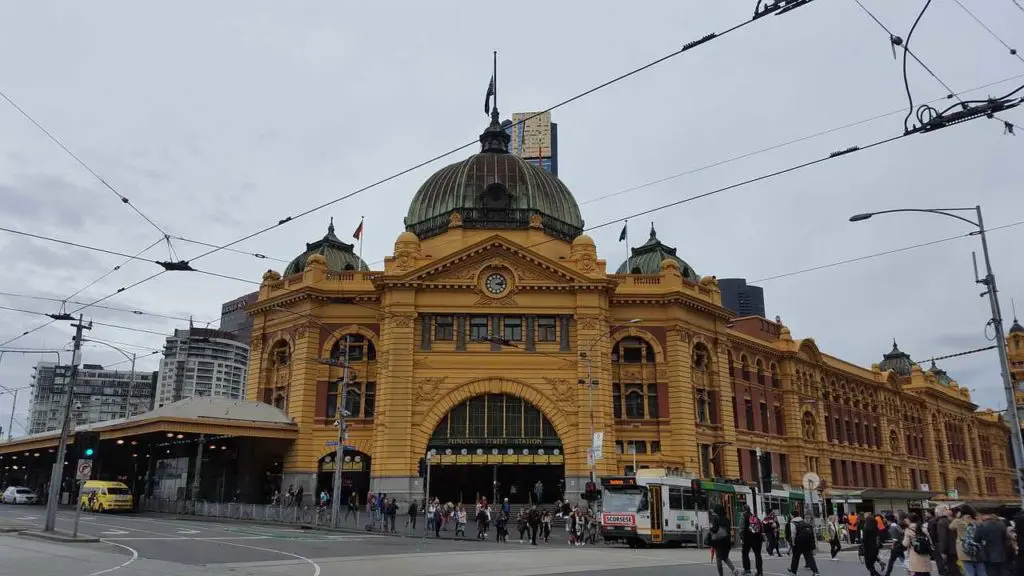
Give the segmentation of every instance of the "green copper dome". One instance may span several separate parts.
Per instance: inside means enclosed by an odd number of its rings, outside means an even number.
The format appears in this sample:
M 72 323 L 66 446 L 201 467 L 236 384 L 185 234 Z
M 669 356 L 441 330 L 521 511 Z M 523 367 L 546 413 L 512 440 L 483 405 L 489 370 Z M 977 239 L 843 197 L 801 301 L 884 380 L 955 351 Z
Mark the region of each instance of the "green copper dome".
M 617 269 L 617 274 L 660 274 L 662 260 L 669 259 L 676 261 L 684 278 L 694 282 L 699 282 L 700 277 L 689 264 L 677 256 L 676 248 L 665 245 L 657 238 L 656 231 L 652 222 L 649 240 L 640 247 L 631 249 L 631 256 L 628 262 L 623 262 Z
M 933 359 L 929 371 L 929 372 L 933 374 L 939 384 L 944 386 L 949 387 L 952 381 L 952 380 L 945 371 L 937 367 Z
M 312 254 L 320 254 L 324 256 L 328 270 L 336 271 L 357 270 L 369 271 L 369 267 L 353 251 L 353 245 L 343 242 L 336 236 L 332 218 L 325 236 L 318 241 L 306 244 L 306 251 L 296 257 L 289 263 L 284 272 L 284 276 L 300 273 L 304 270 L 307 260 Z
M 883 371 L 894 371 L 897 375 L 906 377 L 911 375 L 912 370 L 916 363 L 911 359 L 909 355 L 899 349 L 894 339 L 892 350 L 883 356 L 883 361 L 879 364 L 879 368 Z
M 569 190 L 556 176 L 508 152 L 509 135 L 500 124 L 496 112 L 489 126 L 480 137 L 482 151 L 464 160 L 440 169 L 426 180 L 412 199 L 405 221 L 406 229 L 423 239 L 443 233 L 448 229 L 453 213 L 458 213 L 464 228 L 523 229 L 530 227 L 532 217 L 539 214 L 544 230 L 550 235 L 569 241 L 582 233 L 583 222 L 578 204 Z

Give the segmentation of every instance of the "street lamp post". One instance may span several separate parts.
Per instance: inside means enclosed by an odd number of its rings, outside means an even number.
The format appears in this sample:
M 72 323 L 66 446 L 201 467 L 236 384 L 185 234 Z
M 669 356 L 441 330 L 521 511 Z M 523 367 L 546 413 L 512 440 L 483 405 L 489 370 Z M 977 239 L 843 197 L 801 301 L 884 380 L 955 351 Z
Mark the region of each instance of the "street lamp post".
M 858 214 L 850 217 L 851 223 L 866 220 L 876 215 L 901 212 L 920 212 L 940 215 L 958 219 L 975 227 L 977 231 L 970 233 L 979 235 L 981 239 L 985 269 L 985 278 L 977 278 L 977 272 L 975 268 L 976 282 L 985 286 L 987 290 L 982 295 L 988 295 L 992 316 L 991 322 L 994 327 L 1001 374 L 1012 428 L 1011 437 L 1019 497 L 1024 506 L 1024 480 L 1021 475 L 1024 470 L 1024 439 L 1022 435 L 1020 419 L 1016 409 L 1014 390 L 1009 367 L 1005 337 L 995 278 L 992 269 L 983 219 L 980 205 L 970 208 L 908 209 L 897 209 Z M 953 212 L 975 212 L 976 222 Z
M 134 387 L 135 368 L 136 364 L 137 354 L 133 353 L 129 354 L 120 348 L 106 342 L 92 339 L 86 339 L 85 341 L 106 346 L 122 354 L 125 358 L 131 362 L 129 378 L 128 391 L 125 402 L 127 415 L 130 419 L 132 415 L 131 394 Z

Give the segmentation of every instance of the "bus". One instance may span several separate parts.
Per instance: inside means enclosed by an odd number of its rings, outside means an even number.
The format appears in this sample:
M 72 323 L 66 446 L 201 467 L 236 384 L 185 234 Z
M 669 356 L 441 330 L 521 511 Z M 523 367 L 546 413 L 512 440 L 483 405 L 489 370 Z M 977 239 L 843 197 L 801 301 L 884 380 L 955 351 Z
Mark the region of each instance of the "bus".
M 710 511 L 721 504 L 731 519 L 734 531 L 738 530 L 742 517 L 743 506 L 748 505 L 762 518 L 770 511 L 775 511 L 782 527 L 792 516 L 792 509 L 803 507 L 803 493 L 780 488 L 767 493 L 759 493 L 740 481 L 703 480 L 687 475 L 670 474 L 662 469 L 642 469 L 634 476 L 615 476 L 601 478 L 602 494 L 601 533 L 605 542 L 622 542 L 632 547 L 660 544 L 680 545 L 685 544 L 703 545 L 703 536 L 710 523 Z

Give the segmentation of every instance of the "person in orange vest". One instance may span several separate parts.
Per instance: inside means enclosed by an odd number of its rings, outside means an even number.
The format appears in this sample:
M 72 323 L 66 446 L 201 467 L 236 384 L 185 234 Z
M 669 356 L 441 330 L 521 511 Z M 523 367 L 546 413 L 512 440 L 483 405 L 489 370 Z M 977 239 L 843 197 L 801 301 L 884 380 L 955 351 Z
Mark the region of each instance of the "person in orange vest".
M 859 525 L 859 519 L 856 513 L 851 512 L 848 516 L 847 520 L 850 542 L 852 544 L 860 542 Z

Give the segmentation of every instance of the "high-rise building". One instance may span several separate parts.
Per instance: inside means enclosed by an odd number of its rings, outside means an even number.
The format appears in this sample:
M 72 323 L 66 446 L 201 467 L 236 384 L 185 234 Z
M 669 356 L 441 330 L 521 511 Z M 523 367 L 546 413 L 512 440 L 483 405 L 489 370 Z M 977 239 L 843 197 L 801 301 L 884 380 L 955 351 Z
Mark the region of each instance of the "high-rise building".
M 243 343 L 250 342 L 252 327 L 252 320 L 246 311 L 246 306 L 256 302 L 258 296 L 258 292 L 253 292 L 234 299 L 223 304 L 221 313 L 220 324 L 220 330 L 235 334 L 236 340 Z
M 156 372 L 149 371 L 111 370 L 95 364 L 84 364 L 79 368 L 75 384 L 74 399 L 75 403 L 72 407 L 72 418 L 76 425 L 85 425 L 134 416 L 152 409 L 156 384 Z M 68 386 L 71 379 L 71 367 L 41 360 L 34 369 L 28 433 L 32 434 L 61 429 Z
M 195 396 L 211 396 L 233 398 L 241 398 L 244 393 L 249 353 L 249 346 L 239 342 L 234 333 L 218 330 L 192 327 L 188 329 L 179 329 L 166 339 L 163 358 L 161 362 L 157 384 L 156 406 L 161 406 Z
M 728 279 L 717 279 L 722 297 L 722 306 L 741 316 L 756 316 L 765 317 L 765 310 L 763 288 L 755 286 L 748 285 L 745 279 L 739 278 L 732 278 Z
M 506 121 L 503 125 L 506 131 L 511 137 L 510 152 L 556 176 L 558 172 L 557 139 L 557 124 L 551 121 L 551 112 L 538 113 L 534 112 L 513 113 L 512 122 Z

